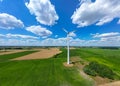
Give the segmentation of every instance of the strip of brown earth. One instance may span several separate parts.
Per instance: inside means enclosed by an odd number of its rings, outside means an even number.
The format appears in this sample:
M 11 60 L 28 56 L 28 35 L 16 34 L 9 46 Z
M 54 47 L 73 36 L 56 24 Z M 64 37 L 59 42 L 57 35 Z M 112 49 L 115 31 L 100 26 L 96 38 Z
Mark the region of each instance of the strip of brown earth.
M 0 55 L 9 54 L 20 52 L 26 51 L 24 50 L 8 50 L 6 51 L 2 51 L 0 54 Z
M 96 84 L 97 86 L 108 83 L 113 82 L 113 80 L 107 78 L 103 78 L 99 76 L 94 77 L 93 78 L 96 82 Z
M 63 65 L 66 67 L 73 67 L 73 64 L 72 63 L 68 64 L 66 63 L 68 62 L 64 62 Z
M 24 56 L 13 59 L 11 60 L 25 60 L 38 59 L 44 59 L 52 57 L 57 54 L 61 53 L 61 51 L 57 48 L 52 48 L 48 49 L 40 49 L 40 51 L 35 53 L 34 53 Z
M 101 86 L 120 86 L 120 81 L 115 81 L 117 82 L 106 83 L 108 84 L 98 85 Z
M 71 62 L 75 65 L 73 66 L 77 67 L 78 71 L 79 71 L 80 75 L 89 81 L 93 82 L 94 86 L 96 86 L 96 84 L 92 78 L 86 74 L 85 74 L 83 70 L 84 66 L 88 64 L 88 62 L 84 61 L 84 60 L 77 56 L 75 57 L 71 57 Z

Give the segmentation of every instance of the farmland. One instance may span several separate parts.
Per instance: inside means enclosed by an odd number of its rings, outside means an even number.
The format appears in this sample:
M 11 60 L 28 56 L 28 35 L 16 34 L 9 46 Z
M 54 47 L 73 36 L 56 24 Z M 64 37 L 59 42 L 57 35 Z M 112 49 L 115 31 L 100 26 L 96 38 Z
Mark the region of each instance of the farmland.
M 63 62 L 67 61 L 66 60 L 66 51 L 65 51 L 59 55 L 56 55 L 55 57 L 47 59 L 38 60 L 14 61 L 9 61 L 0 63 L 0 86 L 80 86 L 78 85 L 87 86 L 92 86 L 93 82 L 87 80 L 80 76 L 79 72 L 73 67 L 71 68 L 67 68 L 63 66 Z M 11 55 L 16 55 L 16 53 Z M 18 52 L 17 54 L 19 54 Z
M 67 53 L 66 49 L 62 48 L 61 49 L 62 52 L 50 58 L 44 59 L 25 60 L 11 60 L 11 59 L 27 55 L 29 54 L 39 52 L 37 51 L 30 51 L 18 52 L 10 54 L 0 55 L 0 86 L 94 86 L 95 82 L 92 80 L 90 80 L 82 76 L 77 67 L 73 66 L 74 67 L 66 67 L 62 64 L 65 62 L 66 62 L 66 53 Z M 75 58 L 78 57 L 86 62 L 96 61 L 97 62 L 101 64 L 103 64 L 109 67 L 119 76 L 120 76 L 120 71 L 119 66 L 120 62 L 120 50 L 105 49 L 93 48 L 78 48 L 74 49 L 71 49 L 70 52 L 71 52 L 70 54 L 71 58 Z
M 11 54 L 6 54 L 0 55 L 0 62 L 7 61 L 11 59 L 16 58 L 18 57 L 27 55 L 38 51 L 24 51 L 20 52 Z
M 97 62 L 108 66 L 112 69 L 120 76 L 120 68 L 119 70 L 120 66 L 119 63 L 120 65 L 120 49 L 116 50 L 109 49 L 105 49 L 91 48 L 80 48 L 82 49 L 71 50 L 71 56 L 76 56 L 76 55 L 81 57 L 79 58 L 82 58 L 88 61 L 96 61 Z
M 84 60 L 88 62 L 92 62 L 94 61 L 102 65 L 104 65 L 110 68 L 113 72 L 117 74 L 117 76 L 116 80 L 120 80 L 120 68 L 119 70 L 120 66 L 119 67 L 120 61 L 119 63 L 120 59 L 120 52 L 119 54 L 120 50 L 120 49 L 106 49 L 92 48 L 77 48 L 79 49 L 71 50 L 71 57 L 78 56 Z M 102 84 L 111 82 L 111 80 L 107 80 L 103 78 L 102 79 L 98 77 L 94 77 L 95 81 L 96 79 L 97 84 Z

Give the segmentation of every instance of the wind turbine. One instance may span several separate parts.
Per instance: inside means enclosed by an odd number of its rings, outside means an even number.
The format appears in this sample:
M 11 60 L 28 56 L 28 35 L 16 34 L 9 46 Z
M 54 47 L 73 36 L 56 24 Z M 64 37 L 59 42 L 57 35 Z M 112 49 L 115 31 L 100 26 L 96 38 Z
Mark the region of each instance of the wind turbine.
M 76 31 L 76 30 L 69 32 L 65 29 L 63 27 L 63 30 L 67 35 L 66 39 L 67 37 L 67 64 L 70 64 L 70 52 L 69 45 L 70 47 L 69 43 L 69 40 L 70 34 Z

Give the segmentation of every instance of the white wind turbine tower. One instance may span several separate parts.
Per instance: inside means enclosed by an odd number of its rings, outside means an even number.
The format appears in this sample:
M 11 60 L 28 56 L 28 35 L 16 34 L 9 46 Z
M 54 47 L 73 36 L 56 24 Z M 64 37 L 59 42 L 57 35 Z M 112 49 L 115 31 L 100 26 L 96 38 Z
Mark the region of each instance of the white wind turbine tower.
M 67 35 L 66 39 L 67 37 L 67 64 L 70 64 L 70 50 L 69 48 L 70 44 L 69 46 L 69 40 L 70 34 L 75 32 L 76 30 L 69 32 L 65 29 L 63 27 L 63 30 Z

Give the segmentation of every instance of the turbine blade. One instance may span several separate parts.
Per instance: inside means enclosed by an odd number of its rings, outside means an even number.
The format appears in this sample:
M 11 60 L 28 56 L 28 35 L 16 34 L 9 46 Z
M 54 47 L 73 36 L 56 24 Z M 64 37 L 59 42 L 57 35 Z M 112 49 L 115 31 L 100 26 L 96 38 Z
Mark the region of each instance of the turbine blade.
M 67 33 L 68 35 L 68 31 L 67 30 L 63 28 L 63 31 Z
M 78 30 L 74 30 L 69 33 L 73 33 L 77 31 Z
M 67 34 L 75 33 L 77 31 L 75 30 L 70 32 Z

